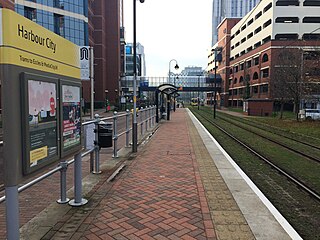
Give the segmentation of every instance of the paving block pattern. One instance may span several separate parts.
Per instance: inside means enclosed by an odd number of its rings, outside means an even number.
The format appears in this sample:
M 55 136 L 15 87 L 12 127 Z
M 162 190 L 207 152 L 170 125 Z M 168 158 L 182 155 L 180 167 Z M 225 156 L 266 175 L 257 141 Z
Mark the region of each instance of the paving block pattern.
M 188 239 L 217 239 L 215 233 L 208 205 L 194 153 L 187 125 L 185 110 L 181 109 L 176 112 L 173 119 L 161 126 L 161 131 L 157 132 L 143 152 L 140 153 L 113 186 L 109 192 L 96 208 L 97 215 L 87 228 L 81 239 Z
M 240 210 L 232 195 L 211 158 L 191 120 L 192 119 L 188 119 L 189 129 L 195 152 L 195 156 L 198 162 L 201 178 L 204 184 L 204 188 L 208 202 L 210 213 L 214 223 L 216 232 L 218 239 L 225 240 L 231 240 L 235 239 L 240 240 L 246 240 L 255 239 L 255 238 L 250 228 Z

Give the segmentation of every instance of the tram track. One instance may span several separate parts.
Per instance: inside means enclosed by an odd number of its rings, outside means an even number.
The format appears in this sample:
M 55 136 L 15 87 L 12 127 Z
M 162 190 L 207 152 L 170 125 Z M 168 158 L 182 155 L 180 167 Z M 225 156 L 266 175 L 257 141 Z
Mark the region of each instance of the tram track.
M 264 126 L 266 127 L 258 126 L 258 125 L 251 122 L 243 121 L 242 119 L 241 123 L 258 129 L 269 132 L 270 133 L 276 135 L 280 137 L 282 137 L 300 144 L 302 144 L 308 147 L 312 148 L 316 150 L 320 150 L 320 146 L 317 146 L 313 144 L 308 143 L 304 141 L 299 140 L 296 138 L 290 137 L 282 133 L 281 135 L 279 132 L 275 132 L 280 130 L 275 129 L 271 130 L 270 131 L 270 126 Z M 219 116 L 219 118 L 226 119 L 223 117 Z M 312 138 L 310 137 L 309 137 L 307 138 Z M 268 127 L 269 129 L 267 129 Z M 234 124 L 234 121 L 233 122 Z
M 281 146 L 282 147 L 287 149 L 304 157 L 316 162 L 320 164 L 320 159 L 310 155 L 298 150 L 294 149 L 294 148 L 287 145 L 271 138 L 258 133 L 257 132 L 245 127 L 241 126 L 241 125 L 227 119 L 219 116 L 218 118 L 224 121 L 232 124 L 244 130 L 254 134 L 269 141 Z M 304 142 L 302 142 L 294 140 L 294 141 L 303 144 L 307 144 Z M 318 148 L 315 146 L 311 145 L 310 147 L 314 147 L 319 150 L 320 150 L 320 148 Z M 283 137 L 284 136 L 278 135 L 279 136 Z M 317 155 L 320 155 L 320 151 L 319 154 Z M 254 127 L 256 126 L 251 126 Z M 274 134 L 276 133 L 271 133 Z M 289 139 L 292 140 L 294 139 Z M 261 130 L 263 130 L 262 128 Z
M 282 175 L 298 186 L 310 195 L 310 196 L 318 201 L 320 201 L 320 194 L 315 190 L 304 182 L 299 179 L 288 172 L 281 167 L 276 164 L 261 153 L 258 152 L 236 137 L 214 122 L 209 118 L 205 115 L 198 112 L 197 112 L 201 117 L 214 126 L 226 135 L 232 139 L 243 147 L 252 154 L 262 160 Z

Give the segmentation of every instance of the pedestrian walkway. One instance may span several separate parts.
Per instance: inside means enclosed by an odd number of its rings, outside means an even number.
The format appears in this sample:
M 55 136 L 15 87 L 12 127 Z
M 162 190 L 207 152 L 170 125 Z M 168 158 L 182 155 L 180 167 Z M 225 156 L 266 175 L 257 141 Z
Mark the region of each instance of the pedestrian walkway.
M 40 220 L 44 226 L 37 225 L 40 230 L 41 226 L 46 229 L 45 234 L 33 234 L 39 229 L 34 229 L 32 237 L 28 232 L 31 226 L 24 226 L 22 233 L 22 239 L 118 239 L 226 239 L 290 239 L 286 232 L 275 223 L 275 219 L 269 216 L 265 217 L 265 213 L 254 207 L 252 212 L 258 212 L 256 222 L 249 217 L 251 211 L 244 211 L 239 208 L 239 201 L 229 189 L 230 175 L 228 181 L 224 179 L 218 166 L 223 154 L 218 149 L 208 145 L 204 132 L 195 121 L 191 119 L 186 109 L 177 109 L 171 120 L 162 122 L 159 128 L 145 146 L 139 147 L 138 153 L 125 161 L 126 167 L 112 182 L 108 182 L 108 176 L 104 174 L 99 175 L 99 180 L 86 196 L 90 203 L 78 208 L 57 205 L 41 213 Z M 49 211 L 54 211 L 56 215 L 55 219 L 48 217 Z M 259 222 L 259 214 L 264 216 L 265 223 Z M 271 231 L 276 231 L 278 235 L 273 235 Z M 247 189 L 242 196 L 249 194 Z M 235 172 L 230 174 L 235 177 Z M 266 227 L 259 225 L 264 223 Z M 259 227 L 263 231 L 259 233 Z M 216 161 L 211 160 L 216 157 Z M 250 204 L 254 204 L 250 199 Z M 50 224 L 45 222 L 50 220 Z

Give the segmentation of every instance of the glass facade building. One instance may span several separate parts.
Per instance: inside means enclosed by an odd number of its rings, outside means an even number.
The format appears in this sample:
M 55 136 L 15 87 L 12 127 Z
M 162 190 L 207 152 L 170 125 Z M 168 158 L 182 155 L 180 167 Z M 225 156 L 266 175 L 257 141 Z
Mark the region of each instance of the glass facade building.
M 212 46 L 217 42 L 218 38 L 218 33 L 217 28 L 224 18 L 237 17 L 241 18 L 254 8 L 260 1 L 261 0 L 213 0 L 212 24 Z
M 85 45 L 89 45 L 88 26 L 88 0 L 15 0 L 15 11 L 20 14 L 31 20 L 63 37 L 80 46 Z

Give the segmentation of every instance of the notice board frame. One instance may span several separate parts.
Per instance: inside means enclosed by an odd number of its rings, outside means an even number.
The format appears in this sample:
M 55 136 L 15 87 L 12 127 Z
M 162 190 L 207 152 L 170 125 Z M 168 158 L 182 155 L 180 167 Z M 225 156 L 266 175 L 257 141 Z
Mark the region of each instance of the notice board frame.
M 22 145 L 23 149 L 22 154 L 23 158 L 22 162 L 23 168 L 23 175 L 27 175 L 60 160 L 60 139 L 59 135 L 60 129 L 59 130 L 60 107 L 58 103 L 59 89 L 59 78 L 50 77 L 43 75 L 24 72 L 20 74 L 21 78 L 21 95 L 22 117 L 21 121 L 22 125 Z M 54 116 L 50 116 L 52 111 L 42 111 L 39 108 L 36 115 L 30 115 L 29 109 L 32 105 L 29 101 L 30 91 L 29 87 L 37 83 L 43 83 L 48 87 L 54 87 L 55 92 L 53 93 L 54 103 Z M 41 116 L 43 117 L 47 116 L 47 119 L 41 123 Z M 50 140 L 55 134 L 54 146 Z M 47 99 L 51 100 L 51 96 L 47 96 Z M 31 146 L 38 146 L 38 149 Z M 42 101 L 38 97 L 37 101 Z M 43 95 L 48 92 L 42 92 Z M 41 103 L 37 105 L 40 107 Z M 50 102 L 48 103 L 50 107 Z M 49 109 L 41 109 L 45 110 Z
M 82 120 L 81 109 L 81 101 L 82 95 L 81 93 L 82 87 L 81 83 L 69 80 L 62 79 L 61 78 L 59 82 L 60 98 L 59 104 L 60 106 L 60 115 L 61 113 L 60 122 L 60 134 L 61 138 L 60 145 L 61 159 L 64 159 L 68 157 L 81 151 L 82 150 L 83 138 L 82 134 L 83 134 Z M 70 106 L 72 108 L 75 107 L 77 111 L 76 112 L 77 114 L 73 113 L 76 121 L 75 127 L 72 134 L 79 134 L 78 139 L 76 138 L 78 141 L 70 147 L 66 147 L 65 144 L 65 137 L 64 135 L 66 132 L 64 127 L 67 125 L 63 122 L 67 119 L 64 119 L 66 114 L 65 112 L 67 107 L 70 110 Z M 68 107 L 64 104 L 67 102 L 64 102 L 64 96 L 63 88 L 65 85 L 68 89 L 68 87 L 71 89 L 77 89 L 78 91 L 78 100 L 75 104 L 75 102 L 71 102 L 72 100 L 69 101 L 69 103 L 74 103 Z

